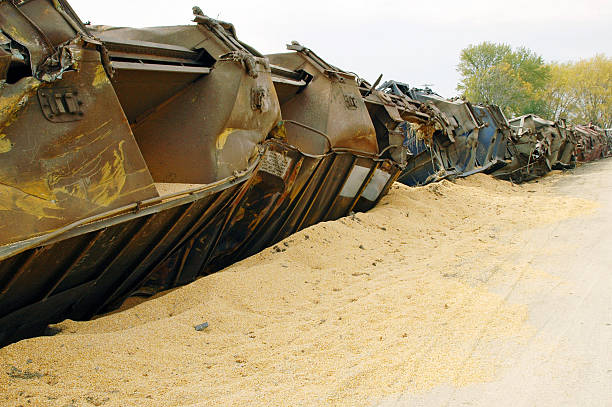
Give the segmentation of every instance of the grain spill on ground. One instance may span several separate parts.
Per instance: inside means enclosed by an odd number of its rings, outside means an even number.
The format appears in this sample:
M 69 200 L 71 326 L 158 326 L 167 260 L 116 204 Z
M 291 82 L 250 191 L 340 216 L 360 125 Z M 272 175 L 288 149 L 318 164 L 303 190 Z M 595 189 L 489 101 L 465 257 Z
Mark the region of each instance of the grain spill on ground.
M 154 406 L 260 405 L 347 406 L 369 405 L 385 396 L 407 391 L 418 392 L 440 385 L 460 386 L 494 379 L 503 362 L 490 351 L 501 347 L 509 352 L 532 335 L 525 306 L 504 301 L 504 287 L 555 279 L 524 264 L 511 264 L 512 253 L 523 248 L 522 231 L 591 212 L 596 204 L 587 201 L 553 195 L 549 187 L 558 173 L 549 180 L 518 186 L 479 174 L 453 183 L 446 181 L 419 189 L 396 184 L 374 210 L 308 228 L 270 248 L 225 270 L 127 309 L 89 322 L 66 321 L 57 325 L 60 335 L 30 339 L 0 349 L 0 405 L 103 406 L 147 405 Z M 207 321 L 210 327 L 198 332 L 193 326 Z

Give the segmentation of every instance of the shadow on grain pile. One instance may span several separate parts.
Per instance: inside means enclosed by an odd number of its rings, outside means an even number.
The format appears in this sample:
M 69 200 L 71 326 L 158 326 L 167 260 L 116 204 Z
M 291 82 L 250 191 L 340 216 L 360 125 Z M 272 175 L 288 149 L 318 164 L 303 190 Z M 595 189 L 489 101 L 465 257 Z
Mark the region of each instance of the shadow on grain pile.
M 550 180 L 518 186 L 482 175 L 413 189 L 397 183 L 374 210 L 315 225 L 254 256 L 217 273 L 126 310 L 88 322 L 66 321 L 57 325 L 60 335 L 26 340 L 1 349 L 0 395 L 8 400 L 59 405 L 213 405 L 367 405 L 389 395 L 407 391 L 423 391 L 442 384 L 458 386 L 494 379 L 504 352 L 510 352 L 532 336 L 526 306 L 505 302 L 503 289 L 520 279 L 545 277 L 526 267 L 509 265 L 514 254 L 522 250 L 522 231 L 590 212 L 595 206 L 591 202 L 553 195 L 548 185 L 562 175 L 556 174 Z M 207 321 L 209 327 L 199 332 L 193 327 Z

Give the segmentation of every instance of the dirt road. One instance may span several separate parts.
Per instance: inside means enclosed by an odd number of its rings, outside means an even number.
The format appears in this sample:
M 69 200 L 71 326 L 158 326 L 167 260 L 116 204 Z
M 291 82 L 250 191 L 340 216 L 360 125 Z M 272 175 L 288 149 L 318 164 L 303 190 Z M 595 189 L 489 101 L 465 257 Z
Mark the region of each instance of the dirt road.
M 0 405 L 101 406 L 414 406 L 568 405 L 601 406 L 612 405 L 612 300 L 612 244 L 609 232 L 612 216 L 612 159 L 581 166 L 572 173 L 557 173 L 537 183 L 517 186 L 482 175 L 413 189 L 397 184 L 373 211 L 314 226 L 223 271 L 120 312 L 87 322 L 65 321 L 57 325 L 58 335 L 29 339 L 0 349 Z M 206 322 L 208 327 L 199 331 L 193 327 Z
M 511 303 L 526 304 L 529 310 L 528 322 L 535 330 L 534 336 L 506 356 L 497 378 L 488 383 L 457 387 L 441 386 L 421 394 L 406 394 L 381 402 L 380 406 L 564 406 L 612 406 L 612 158 L 602 161 L 586 164 L 573 171 L 573 175 L 546 183 L 560 196 L 582 197 L 599 203 L 599 207 L 590 215 L 569 219 L 523 232 L 525 248 L 508 256 L 505 261 L 522 267 L 526 264 L 551 276 L 550 281 L 536 287 L 530 283 L 524 283 L 522 276 L 494 290 Z

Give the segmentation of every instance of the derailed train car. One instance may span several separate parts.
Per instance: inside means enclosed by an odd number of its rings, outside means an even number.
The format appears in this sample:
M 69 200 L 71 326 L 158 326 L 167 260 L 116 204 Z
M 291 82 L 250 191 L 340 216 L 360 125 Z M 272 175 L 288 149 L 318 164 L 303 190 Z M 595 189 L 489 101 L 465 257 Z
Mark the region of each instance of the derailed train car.
M 542 176 L 554 169 L 571 168 L 576 160 L 574 154 L 576 142 L 573 134 L 562 120 L 555 122 L 543 119 L 535 115 L 530 114 L 511 119 L 509 122 L 513 132 L 509 146 L 511 157 L 506 166 L 492 174 L 496 177 L 503 179 L 510 179 L 516 182 L 521 182 Z
M 392 137 L 382 131 L 377 131 L 359 89 L 356 76 L 331 65 L 307 48 L 294 43 L 288 46 L 289 53 L 267 55 L 283 118 L 274 132 L 262 164 L 235 206 L 236 215 L 223 224 L 210 226 L 218 232 L 217 243 L 212 245 L 207 229 L 200 231 L 156 269 L 143 288 L 144 292 L 191 281 L 197 276 L 210 273 L 236 261 L 255 253 L 297 231 L 320 221 L 335 219 L 351 212 L 369 210 L 384 195 L 401 171 L 402 144 L 394 145 Z
M 196 7 L 193 25 L 137 29 L 124 27 L 85 26 L 64 0 L 0 1 L 0 293 L 0 344 L 42 332 L 46 324 L 66 318 L 83 319 L 113 309 L 134 293 L 149 294 L 194 280 L 250 255 L 309 225 L 373 207 L 397 178 L 410 186 L 480 172 L 520 181 L 572 165 L 576 144 L 584 161 L 605 155 L 606 141 L 602 131 L 582 125 L 570 131 L 563 122 L 549 122 L 531 115 L 512 120 L 510 125 L 499 108 L 443 99 L 429 90 L 410 89 L 406 84 L 390 81 L 378 87 L 332 65 L 296 42 L 284 53 L 265 56 L 239 40 L 232 24 L 209 18 Z
M 510 138 L 511 130 L 501 110 L 496 106 L 475 106 L 467 102 L 458 100 L 454 101 L 444 99 L 429 89 L 412 89 L 406 84 L 389 80 L 380 88 L 386 93 L 408 97 L 429 107 L 432 117 L 438 118 L 436 129 L 427 140 L 413 133 L 407 133 L 406 145 L 411 155 L 406 168 L 398 180 L 408 185 L 419 185 L 449 177 L 463 177 L 478 172 L 490 173 L 506 165 L 505 160 L 508 156 L 507 144 Z
M 204 17 L 197 25 L 161 35 L 174 38 L 183 35 L 193 41 L 192 47 L 135 39 L 100 41 L 84 26 L 65 1 L 33 0 L 20 3 L 0 1 L 2 84 L 0 91 L 0 130 L 3 146 L 0 156 L 1 195 L 0 270 L 0 343 L 40 332 L 48 323 L 66 318 L 84 319 L 110 306 L 110 300 L 122 296 L 150 274 L 153 268 L 203 224 L 228 215 L 224 210 L 234 202 L 261 161 L 265 148 L 263 142 L 281 118 L 267 60 L 249 55 L 229 30 Z
M 429 131 L 421 131 L 409 122 L 404 122 L 400 127 L 403 133 L 404 139 L 403 143 L 407 153 L 406 165 L 398 181 L 410 186 L 421 185 L 443 178 L 447 172 L 441 157 L 437 152 L 436 145 L 444 145 L 453 142 L 451 123 L 446 116 L 433 105 L 417 101 L 410 96 L 410 89 L 408 85 L 400 82 L 392 81 L 386 81 L 377 89 L 383 94 L 404 99 L 411 103 L 415 103 L 419 105 L 420 110 L 428 110 L 432 126 L 429 126 Z
M 554 122 L 546 120 L 534 115 L 527 115 L 507 120 L 499 107 L 494 105 L 483 106 L 473 105 L 467 102 L 445 100 L 429 90 L 409 89 L 407 85 L 394 82 L 389 85 L 394 93 L 402 92 L 410 95 L 426 104 L 435 104 L 449 125 L 440 129 L 430 141 L 420 141 L 413 134 L 407 144 L 409 149 L 417 149 L 417 153 L 413 158 L 414 165 L 409 161 L 399 180 L 409 185 L 419 185 L 449 177 L 465 177 L 480 171 L 499 178 L 520 182 L 541 176 L 553 169 L 571 168 L 575 163 L 576 138 L 574 132 L 561 120 Z
M 592 161 L 597 159 L 606 157 L 608 152 L 610 142 L 606 135 L 605 131 L 593 125 L 575 125 L 572 129 L 577 141 L 576 152 L 578 161 L 583 162 Z
M 149 292 L 182 284 L 253 253 L 312 223 L 372 208 L 400 173 L 403 146 L 393 144 L 393 134 L 376 129 L 355 77 L 328 64 L 310 50 L 294 44 L 290 53 L 265 57 L 237 39 L 233 25 L 208 18 L 195 9 L 195 25 L 141 29 L 84 26 L 65 1 L 32 0 L 20 3 L 0 1 L 0 158 L 2 231 L 0 235 L 0 344 L 38 333 L 49 323 L 66 318 L 83 319 L 114 307 L 139 288 Z
M 427 89 L 410 89 L 410 96 L 417 100 L 434 105 L 444 114 L 451 130 L 445 139 L 437 138 L 434 148 L 443 165 L 444 171 L 443 177 L 456 176 L 466 176 L 484 169 L 477 160 L 477 152 L 479 137 L 479 130 L 485 125 L 476 115 L 473 107 L 469 102 L 458 100 L 447 100 Z

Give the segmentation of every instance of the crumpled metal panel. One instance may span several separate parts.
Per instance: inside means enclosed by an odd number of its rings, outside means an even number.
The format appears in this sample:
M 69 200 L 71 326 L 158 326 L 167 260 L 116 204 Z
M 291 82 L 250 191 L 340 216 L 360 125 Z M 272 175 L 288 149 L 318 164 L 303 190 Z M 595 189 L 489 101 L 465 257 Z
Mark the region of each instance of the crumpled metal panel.
M 409 147 L 406 143 L 409 131 L 418 134 L 423 138 L 430 138 L 440 124 L 436 119 L 437 112 L 429 106 L 410 98 L 405 95 L 400 95 L 389 92 L 383 87 L 376 89 L 378 83 L 382 78 L 382 74 L 375 83 L 371 84 L 360 78 L 360 91 L 374 125 L 381 154 L 386 157 L 394 160 L 404 167 L 408 161 Z
M 352 211 L 364 211 L 370 209 L 385 194 L 400 172 L 400 165 L 389 158 L 382 157 L 391 150 L 379 151 L 376 131 L 366 105 L 362 98 L 355 76 L 330 65 L 310 50 L 294 43 L 288 47 L 295 52 L 270 56 L 273 71 L 275 87 L 280 88 L 282 120 L 272 132 L 272 137 L 266 141 L 266 151 L 255 174 L 233 202 L 226 218 L 210 224 L 196 233 L 157 268 L 139 292 L 148 293 L 192 281 L 199 276 L 208 274 L 255 253 L 310 225 L 347 215 Z M 304 82 L 298 78 L 310 78 Z
M 58 44 L 52 42 L 54 54 L 32 40 L 32 53 L 6 33 L 18 29 L 1 27 L 9 41 L 2 40 L 1 50 L 20 49 L 18 55 L 12 54 L 0 91 L 0 216 L 4 227 L 0 232 L 0 343 L 41 332 L 45 325 L 67 317 L 85 319 L 132 293 L 161 261 L 204 223 L 227 216 L 224 210 L 235 199 L 261 159 L 263 140 L 281 117 L 267 61 L 252 55 L 213 21 L 197 15 L 196 20 L 203 20 L 198 29 L 217 39 L 213 52 L 225 45 L 226 54 L 212 60 L 196 58 L 189 67 L 172 59 L 193 55 L 183 50 L 168 49 L 168 44 L 131 44 L 130 53 L 143 59 L 137 66 L 152 75 L 141 78 L 157 97 L 168 89 L 158 75 L 168 75 L 183 84 L 171 96 L 155 100 L 145 112 L 136 113 L 120 78 L 135 68 L 124 54 L 120 61 L 99 41 L 89 35 L 64 1 L 32 0 L 10 8 L 16 15 L 1 24 L 35 22 L 20 32 L 24 38 L 35 32 L 41 39 L 63 41 L 62 32 L 71 31 L 72 40 Z M 173 142 L 164 145 L 161 139 L 146 139 L 160 134 L 177 144 L 186 143 L 193 151 L 171 149 Z M 179 173 L 199 151 L 199 166 L 193 165 L 190 172 Z M 157 143 L 166 148 L 162 163 L 154 152 Z M 157 194 L 161 184 L 179 192 Z M 65 27 L 59 30 L 55 16 L 58 12 Z M 164 165 L 177 171 L 172 174 L 158 170 Z M 215 77 L 206 65 L 212 63 L 217 72 Z M 32 54 L 41 59 L 30 65 Z M 159 122 L 165 114 L 171 123 Z M 149 172 L 147 159 L 156 170 Z M 119 99 L 114 89 L 124 92 Z M 137 97 L 147 99 L 146 91 Z M 199 49 L 194 54 L 207 55 Z
M 156 197 L 157 193 L 148 170 L 108 78 L 99 53 L 84 34 L 76 31 L 60 16 L 62 27 L 56 17 L 41 20 L 35 25 L 27 20 L 40 15 L 57 16 L 57 11 L 47 1 L 29 1 L 21 9 L 2 1 L 2 7 L 10 7 L 17 16 L 10 20 L 3 15 L 0 27 L 10 41 L 4 46 L 21 49 L 20 55 L 29 58 L 32 67 L 41 67 L 32 75 L 25 67 L 28 63 L 15 57 L 8 68 L 6 82 L 0 85 L 0 185 L 0 245 L 11 243 L 55 230 L 79 219 L 98 214 L 133 202 Z M 30 24 L 25 33 L 35 32 L 41 43 L 49 40 L 56 51 L 52 54 L 31 37 L 29 42 L 20 41 L 26 21 Z M 64 43 L 66 31 L 71 31 L 74 40 Z M 13 37 L 18 38 L 20 45 L 34 48 L 19 48 Z M 32 55 L 42 59 L 34 64 Z
M 511 131 L 501 110 L 495 106 L 474 106 L 467 102 L 446 100 L 427 89 L 412 89 L 406 84 L 394 81 L 387 81 L 379 89 L 389 94 L 409 99 L 422 105 L 418 108 L 429 116 L 429 126 L 432 130 L 426 132 L 425 136 L 414 131 L 414 126 L 404 126 L 404 143 L 408 149 L 409 155 L 406 166 L 398 180 L 408 185 L 421 185 L 448 177 L 462 177 L 478 172 L 491 172 L 506 165 L 507 144 Z
M 280 107 L 271 78 L 270 68 L 267 59 L 254 55 L 233 37 L 232 31 L 203 15 L 196 15 L 197 25 L 140 29 L 103 27 L 93 31 L 108 48 L 111 62 L 117 71 L 113 83 L 151 173 L 156 182 L 207 183 L 224 178 L 245 167 L 256 148 L 280 119 Z M 209 72 L 194 73 L 192 67 L 210 67 Z
M 567 130 L 563 121 L 553 122 L 530 114 L 511 119 L 509 123 L 513 130 L 513 134 L 509 146 L 511 154 L 511 160 L 507 166 L 493 173 L 496 177 L 520 182 L 542 176 L 554 168 L 564 168 L 572 165 L 573 159 L 574 144 L 572 135 Z
M 479 131 L 484 125 L 476 116 L 472 106 L 469 102 L 447 100 L 432 92 L 428 89 L 423 90 L 419 89 L 411 89 L 410 95 L 415 99 L 425 103 L 430 103 L 437 107 L 446 117 L 452 128 L 452 142 L 438 142 L 436 146 L 437 153 L 441 159 L 446 173 L 458 175 L 465 174 L 470 174 L 476 171 L 479 166 L 476 158 L 479 138 Z
M 606 151 L 608 148 L 608 141 L 603 130 L 595 126 L 575 125 L 573 130 L 577 140 L 576 150 L 577 156 L 577 160 L 581 162 L 586 162 L 606 157 Z
M 397 144 L 395 105 L 381 95 L 373 96 L 367 103 L 382 102 L 383 111 L 369 111 L 355 76 L 328 64 L 311 51 L 293 43 L 291 53 L 278 59 L 279 66 L 271 67 L 267 59 L 237 39 L 232 25 L 196 14 L 197 26 L 155 29 L 131 29 L 95 28 L 100 40 L 91 37 L 74 15 L 61 15 L 75 31 L 74 39 L 42 62 L 33 73 L 17 69 L 12 55 L 7 76 L 23 74 L 23 84 L 34 83 L 45 92 L 7 100 L 5 126 L 11 139 L 19 133 L 26 140 L 40 143 L 24 129 L 26 116 L 44 133 L 62 140 L 50 139 L 51 150 L 64 160 L 53 160 L 64 173 L 77 160 L 93 160 L 107 171 L 103 181 L 109 183 L 121 175 L 120 164 L 130 159 L 124 188 L 119 188 L 121 199 L 110 200 L 104 210 L 76 213 L 38 234 L 21 229 L 26 239 L 17 237 L 0 246 L 0 344 L 40 333 L 46 324 L 66 318 L 81 319 L 112 309 L 137 290 L 152 292 L 185 283 L 249 255 L 312 223 L 370 209 L 385 193 L 400 173 L 403 145 Z M 26 3 L 54 12 L 56 3 L 34 0 Z M 25 105 L 37 116 L 10 115 Z M 89 186 L 84 180 L 92 173 L 77 173 L 75 184 Z M 377 133 L 372 118 L 385 121 Z M 18 151 L 13 144 L 3 144 L 5 152 Z M 113 128 L 105 128 L 114 114 L 118 117 Z M 90 138 L 79 132 L 96 126 Z M 20 155 L 14 162 L 41 157 Z M 48 177 L 42 169 L 33 179 Z M 122 151 L 112 151 L 113 143 L 118 144 Z M 379 150 L 378 140 L 387 144 Z M 11 171 L 7 164 L 0 171 Z
M 499 107 L 495 105 L 479 106 L 481 105 L 473 105 L 472 107 L 478 119 L 484 124 L 478 133 L 478 142 L 476 150 L 476 156 L 477 168 L 489 173 L 506 165 L 505 160 L 508 154 L 507 149 L 507 145 L 511 137 L 512 132 L 507 120 Z

